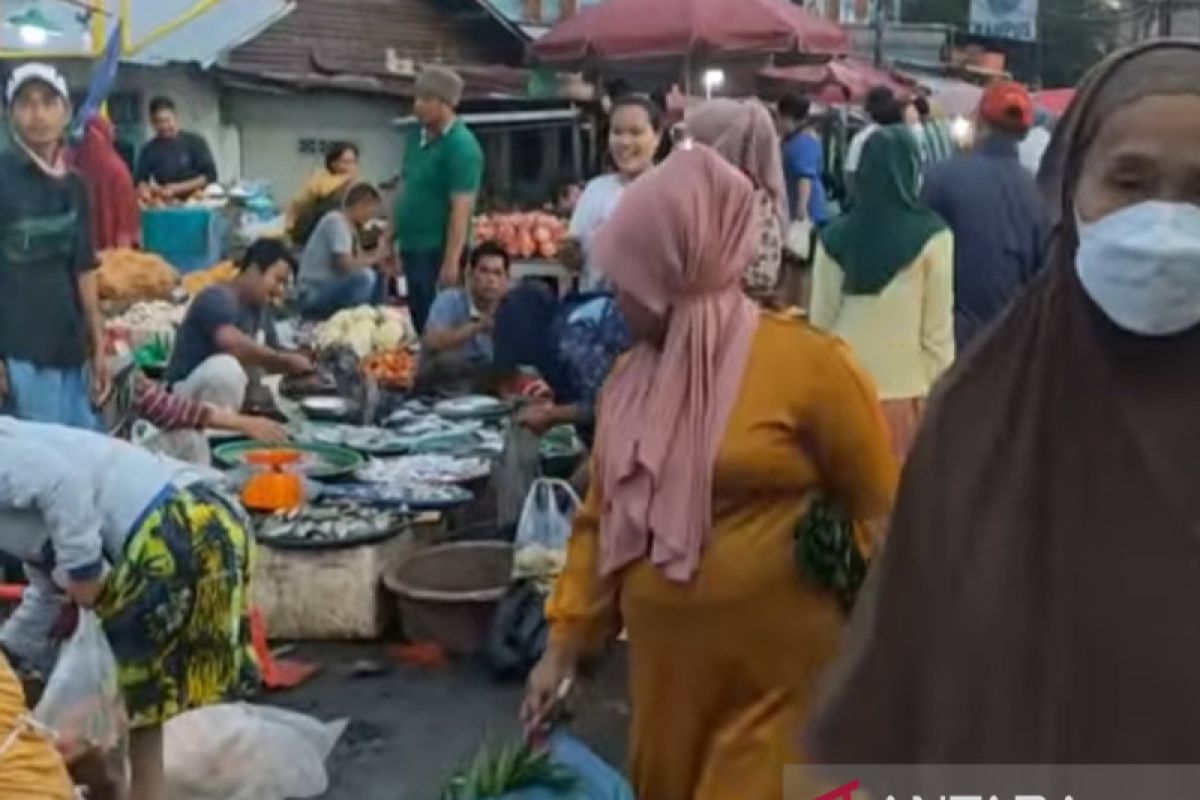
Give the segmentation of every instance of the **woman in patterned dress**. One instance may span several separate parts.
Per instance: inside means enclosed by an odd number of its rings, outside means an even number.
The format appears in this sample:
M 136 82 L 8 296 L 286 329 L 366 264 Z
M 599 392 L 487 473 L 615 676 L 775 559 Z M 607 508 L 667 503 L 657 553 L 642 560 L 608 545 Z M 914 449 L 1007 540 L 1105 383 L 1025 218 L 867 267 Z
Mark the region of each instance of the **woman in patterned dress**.
M 24 561 L 30 582 L 18 609 L 0 630 L 0 647 L 22 663 L 48 673 L 53 657 L 52 630 L 69 604 L 97 612 L 115 654 L 131 726 L 132 800 L 165 800 L 162 724 L 190 709 L 233 699 L 254 686 L 258 676 L 249 641 L 248 592 L 253 544 L 238 506 L 215 489 L 215 474 L 155 455 L 118 440 L 85 431 L 0 417 L 0 550 Z

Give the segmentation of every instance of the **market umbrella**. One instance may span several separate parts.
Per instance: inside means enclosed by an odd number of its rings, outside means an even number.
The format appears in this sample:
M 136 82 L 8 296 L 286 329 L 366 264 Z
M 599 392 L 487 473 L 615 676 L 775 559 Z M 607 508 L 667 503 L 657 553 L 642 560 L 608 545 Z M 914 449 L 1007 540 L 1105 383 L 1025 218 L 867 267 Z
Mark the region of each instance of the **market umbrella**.
M 951 117 L 958 116 L 971 117 L 976 113 L 984 90 L 980 86 L 954 78 L 931 76 L 920 76 L 919 83 L 930 92 L 930 102 L 946 116 Z
M 810 92 L 820 101 L 827 104 L 860 103 L 871 89 L 877 86 L 886 86 L 898 95 L 906 95 L 912 92 L 913 86 L 887 70 L 880 69 L 865 61 L 851 58 L 838 58 L 819 64 L 809 64 L 786 67 L 770 66 L 760 71 L 759 75 L 766 78 L 800 86 Z
M 576 65 L 590 61 L 627 60 L 714 54 L 803 52 L 808 53 L 839 54 L 848 51 L 849 38 L 838 24 L 820 18 L 785 0 L 605 0 L 600 4 L 589 6 L 555 26 L 550 32 L 533 44 L 533 54 L 544 63 L 556 65 Z

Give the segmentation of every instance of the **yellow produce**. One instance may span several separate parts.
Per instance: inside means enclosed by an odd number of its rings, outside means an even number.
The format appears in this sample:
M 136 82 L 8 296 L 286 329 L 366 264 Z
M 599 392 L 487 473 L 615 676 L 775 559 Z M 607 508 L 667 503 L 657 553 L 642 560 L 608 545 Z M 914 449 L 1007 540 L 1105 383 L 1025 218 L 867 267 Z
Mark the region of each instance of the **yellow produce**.
M 209 286 L 233 280 L 237 274 L 237 268 L 233 261 L 223 261 L 208 269 L 192 272 L 185 275 L 182 280 L 183 287 L 189 296 L 194 296 Z
M 177 273 L 167 262 L 157 255 L 127 248 L 117 248 L 99 253 L 98 289 L 102 300 L 127 301 L 169 299 L 178 279 Z

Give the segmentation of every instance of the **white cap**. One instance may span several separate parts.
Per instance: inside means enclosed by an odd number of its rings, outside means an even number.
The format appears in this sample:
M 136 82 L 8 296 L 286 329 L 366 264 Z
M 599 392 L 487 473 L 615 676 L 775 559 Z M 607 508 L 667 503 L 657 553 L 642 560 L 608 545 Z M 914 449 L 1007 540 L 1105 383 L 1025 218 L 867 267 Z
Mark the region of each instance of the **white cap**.
M 31 82 L 40 82 L 48 85 L 58 93 L 65 101 L 70 102 L 69 91 L 65 80 L 59 72 L 52 66 L 40 63 L 27 63 L 18 67 L 12 72 L 6 88 L 6 103 L 10 105 L 21 89 Z

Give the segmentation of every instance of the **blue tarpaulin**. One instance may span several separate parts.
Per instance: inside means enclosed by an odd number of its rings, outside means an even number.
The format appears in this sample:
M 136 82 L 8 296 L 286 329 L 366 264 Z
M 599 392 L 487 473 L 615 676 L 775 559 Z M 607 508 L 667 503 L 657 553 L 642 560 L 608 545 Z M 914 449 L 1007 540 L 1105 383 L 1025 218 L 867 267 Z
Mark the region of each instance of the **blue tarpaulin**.
M 569 735 L 560 733 L 554 735 L 549 742 L 549 749 L 555 762 L 570 769 L 579 777 L 580 783 L 575 790 L 565 795 L 542 789 L 528 789 L 505 795 L 497 800 L 635 800 L 632 789 L 623 776 L 601 759 L 585 745 Z

